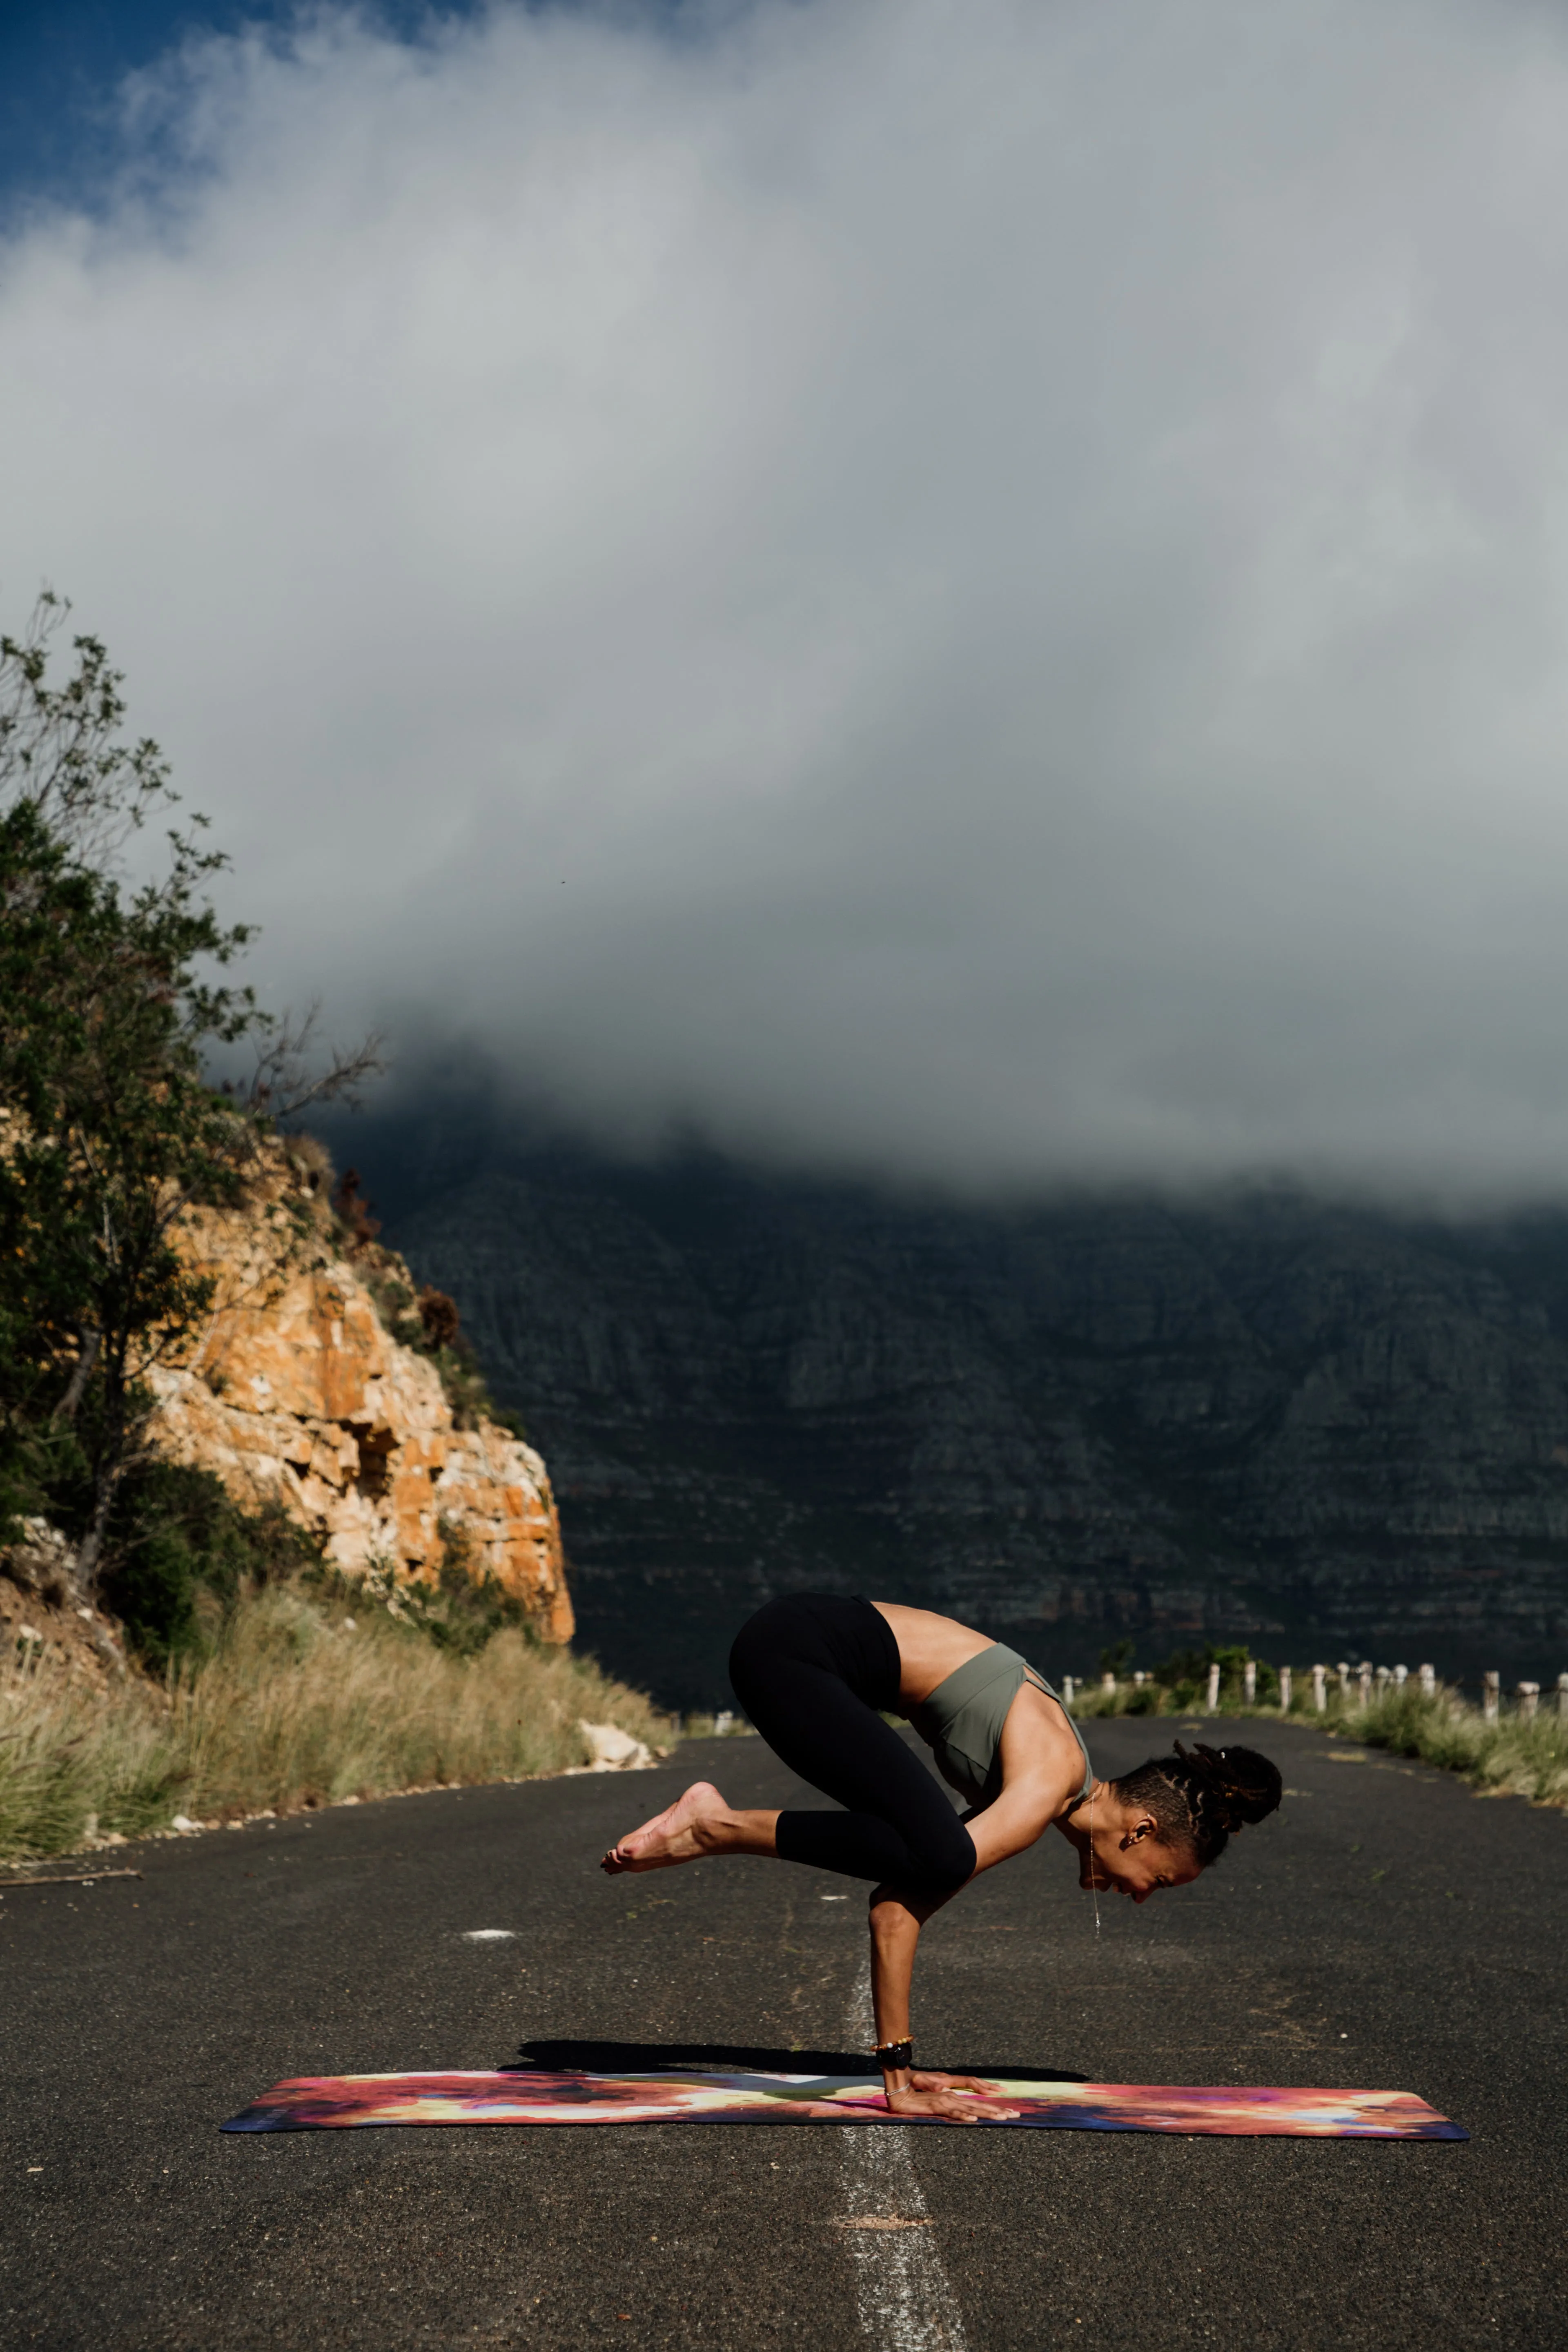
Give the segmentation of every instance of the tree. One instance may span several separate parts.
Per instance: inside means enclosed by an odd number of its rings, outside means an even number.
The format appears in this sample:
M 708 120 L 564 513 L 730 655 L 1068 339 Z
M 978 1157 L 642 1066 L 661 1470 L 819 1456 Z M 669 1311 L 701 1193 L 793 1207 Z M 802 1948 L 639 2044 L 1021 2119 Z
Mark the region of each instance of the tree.
M 350 1096 L 382 1066 L 376 1039 L 313 1067 L 314 1010 L 297 1024 L 269 1013 L 224 976 L 253 934 L 249 926 L 222 924 L 205 892 L 227 859 L 202 844 L 203 818 L 167 830 L 161 871 L 136 886 L 124 879 L 121 856 L 154 810 L 177 801 L 155 743 L 125 740 L 121 679 L 96 638 L 75 638 L 75 667 L 62 687 L 49 684 L 50 643 L 68 608 L 46 596 L 25 638 L 0 637 L 0 1391 L 8 1453 L 47 1483 L 50 1461 L 68 1448 L 85 1464 L 87 1498 L 77 1562 L 84 1589 L 96 1584 L 114 1501 L 148 1411 L 147 1373 L 190 1340 L 212 1301 L 212 1282 L 193 1270 L 180 1246 L 180 1227 L 193 1207 L 237 1202 L 276 1119 L 310 1100 Z M 256 1058 L 249 1086 L 213 1085 L 210 1055 L 248 1042 Z

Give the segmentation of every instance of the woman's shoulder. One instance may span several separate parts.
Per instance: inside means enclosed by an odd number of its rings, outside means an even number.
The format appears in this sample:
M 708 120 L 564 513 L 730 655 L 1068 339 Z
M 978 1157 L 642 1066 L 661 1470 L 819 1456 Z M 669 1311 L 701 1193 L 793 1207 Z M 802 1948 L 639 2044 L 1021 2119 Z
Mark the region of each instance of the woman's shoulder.
M 1005 1780 L 1041 1777 L 1080 1788 L 1088 1763 L 1082 1739 L 1058 1694 L 1041 1686 L 1044 1678 L 1021 1681 L 1008 1711 L 998 1747 Z

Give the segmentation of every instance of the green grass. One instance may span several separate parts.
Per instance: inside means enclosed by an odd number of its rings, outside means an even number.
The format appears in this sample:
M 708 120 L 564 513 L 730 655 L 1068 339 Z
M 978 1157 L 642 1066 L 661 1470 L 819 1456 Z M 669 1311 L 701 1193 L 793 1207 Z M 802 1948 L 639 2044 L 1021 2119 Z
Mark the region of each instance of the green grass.
M 1568 1807 L 1568 1722 L 1556 1714 L 1553 1693 L 1531 1721 L 1507 1713 L 1492 1723 L 1444 1693 L 1427 1701 L 1408 1688 L 1373 1701 L 1365 1710 L 1350 1710 L 1341 1719 L 1358 1739 L 1459 1772 L 1483 1790 L 1523 1795 L 1535 1803 Z
M 1487 1792 L 1521 1794 L 1537 1804 L 1568 1807 L 1568 1722 L 1556 1712 L 1555 1692 L 1544 1693 L 1537 1716 L 1528 1721 L 1510 1709 L 1492 1722 L 1447 1688 L 1426 1699 L 1414 1684 L 1373 1698 L 1364 1708 L 1331 1687 L 1328 1710 L 1320 1715 L 1313 1706 L 1310 1676 L 1297 1674 L 1289 1720 L 1455 1770 Z M 1205 1724 L 1246 1719 L 1260 1727 L 1281 1719 L 1278 1704 L 1246 1706 L 1237 1679 L 1223 1686 L 1218 1715 L 1210 1717 L 1190 1685 L 1173 1689 L 1120 1681 L 1114 1695 L 1095 1686 L 1079 1691 L 1073 1710 L 1079 1718 L 1133 1714 L 1200 1719 Z

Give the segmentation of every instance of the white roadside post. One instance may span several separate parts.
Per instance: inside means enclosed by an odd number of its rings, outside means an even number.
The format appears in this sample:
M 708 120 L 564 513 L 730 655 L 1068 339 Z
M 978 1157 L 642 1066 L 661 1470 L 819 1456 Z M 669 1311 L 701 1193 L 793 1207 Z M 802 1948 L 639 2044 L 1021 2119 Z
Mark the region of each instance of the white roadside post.
M 1500 1713 L 1500 1674 L 1496 1671 L 1486 1671 L 1483 1675 L 1483 1715 L 1485 1721 L 1493 1722 L 1498 1720 Z
M 1342 1661 L 1338 1663 L 1336 1669 L 1342 1703 L 1348 1707 L 1351 1701 L 1351 1671 L 1348 1662 Z
M 1113 1673 L 1106 1672 L 1101 1675 L 1101 1690 L 1105 1695 L 1114 1697 L 1117 1686 L 1116 1677 Z
M 1537 1711 L 1541 1687 L 1537 1682 L 1521 1680 L 1516 1686 L 1519 1714 L 1521 1719 L 1528 1721 L 1533 1719 Z
M 1568 1720 L 1568 1673 L 1561 1673 L 1557 1682 L 1557 1706 L 1560 1718 Z
M 1244 1666 L 1244 1696 L 1246 1704 L 1250 1706 L 1256 1702 L 1257 1673 L 1257 1663 L 1248 1658 Z
M 1219 1696 L 1220 1676 L 1220 1665 L 1214 1662 L 1209 1667 L 1208 1675 L 1205 1713 L 1212 1714 L 1217 1712 Z
M 1360 1707 L 1365 1708 L 1370 1703 L 1372 1693 L 1373 1667 L 1370 1661 L 1363 1660 L 1359 1666 L 1357 1679 Z
M 1323 1664 L 1314 1664 L 1311 1670 L 1314 1710 L 1321 1715 L 1327 1710 L 1327 1678 L 1328 1669 Z
M 1075 1685 L 1074 1678 L 1070 1674 L 1063 1676 L 1061 1695 L 1064 1706 L 1070 1709 L 1074 1704 L 1075 1693 Z
M 1396 1689 L 1404 1689 L 1408 1678 L 1408 1668 L 1401 1664 L 1396 1664 L 1393 1671 L 1394 1685 Z
M 1430 1699 L 1436 1696 L 1436 1683 L 1435 1667 L 1431 1663 L 1420 1664 L 1418 1671 L 1420 1695 L 1424 1699 Z
M 1282 1665 L 1279 1671 L 1279 1707 L 1282 1715 L 1289 1715 L 1292 1702 L 1292 1668 L 1289 1665 Z
M 1380 1700 L 1385 1696 L 1393 1680 L 1390 1669 L 1385 1666 L 1379 1666 L 1376 1670 L 1376 1696 Z

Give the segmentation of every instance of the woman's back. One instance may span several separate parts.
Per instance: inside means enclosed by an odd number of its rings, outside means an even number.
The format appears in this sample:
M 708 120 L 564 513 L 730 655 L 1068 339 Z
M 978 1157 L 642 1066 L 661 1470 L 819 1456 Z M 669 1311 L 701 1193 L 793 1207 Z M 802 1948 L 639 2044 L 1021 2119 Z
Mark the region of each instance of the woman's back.
M 1001 1793 L 1004 1780 L 1003 1736 L 1018 1693 L 1027 1685 L 1055 1703 L 1081 1752 L 1085 1772 L 1079 1797 L 1086 1797 L 1093 1782 L 1092 1766 L 1082 1736 L 1051 1685 L 1015 1650 L 995 1642 L 958 1666 L 910 1716 L 915 1728 L 931 1747 L 941 1776 L 974 1807 L 987 1806 Z
M 1083 1761 L 1083 1793 L 1092 1783 L 1092 1769 L 1083 1738 L 1052 1687 L 1016 1652 L 952 1618 L 899 1604 L 874 1602 L 898 1642 L 900 1664 L 900 1707 L 931 1750 L 943 1779 L 976 1808 L 994 1803 L 1004 1783 L 1003 1735 L 1020 1691 L 1027 1685 L 1041 1695 L 1037 1738 L 1027 1738 L 1030 1750 L 1040 1745 L 1067 1763 L 1075 1746 Z M 1024 1745 L 1024 1725 L 1016 1723 L 1015 1748 Z

